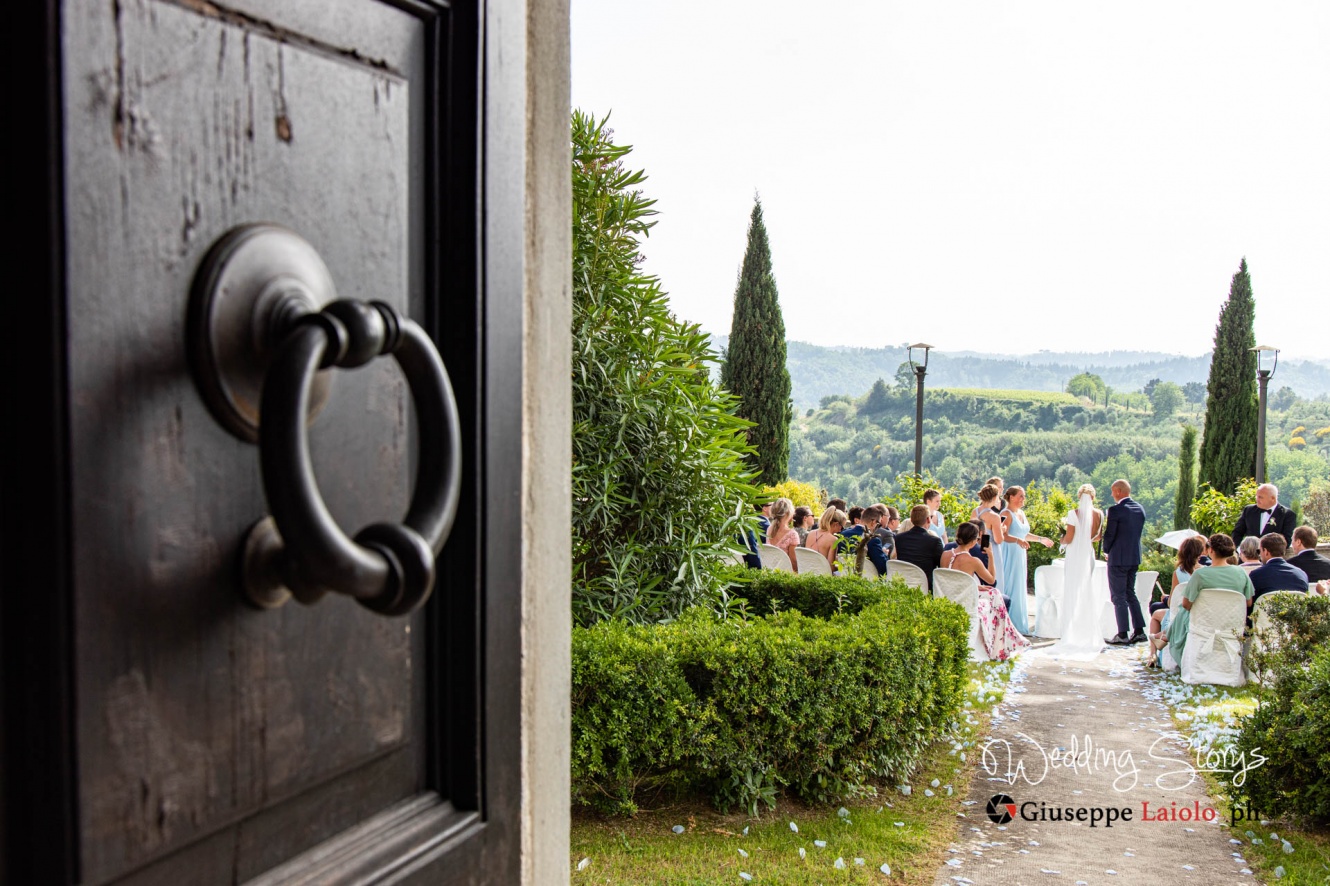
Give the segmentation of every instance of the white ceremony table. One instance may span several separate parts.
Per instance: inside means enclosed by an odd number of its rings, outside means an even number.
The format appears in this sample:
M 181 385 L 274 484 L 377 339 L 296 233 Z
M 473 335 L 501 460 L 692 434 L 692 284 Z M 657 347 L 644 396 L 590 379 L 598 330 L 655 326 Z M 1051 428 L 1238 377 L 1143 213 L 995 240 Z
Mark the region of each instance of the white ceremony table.
M 1107 563 L 1102 560 L 1095 560 L 1092 587 L 1095 599 L 1101 601 L 1099 622 L 1106 638 L 1117 634 L 1117 624 L 1109 592 Z M 1065 575 L 1065 559 L 1059 558 L 1051 562 L 1050 568 L 1043 573 L 1045 589 L 1049 597 L 1057 601 L 1057 612 L 1062 612 Z M 1052 626 L 1046 633 L 1036 622 L 1035 632 L 1038 637 L 1060 637 L 1060 625 Z

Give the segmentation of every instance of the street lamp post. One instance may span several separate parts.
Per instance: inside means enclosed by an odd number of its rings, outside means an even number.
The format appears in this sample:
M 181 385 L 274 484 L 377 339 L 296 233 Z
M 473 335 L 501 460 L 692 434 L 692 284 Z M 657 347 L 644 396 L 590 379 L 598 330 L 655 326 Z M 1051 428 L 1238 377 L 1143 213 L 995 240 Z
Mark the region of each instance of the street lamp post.
M 915 456 L 915 470 L 916 476 L 922 477 L 923 423 L 924 385 L 929 353 L 933 346 L 925 343 L 916 343 L 908 345 L 907 357 L 917 380 L 916 427 Z M 923 354 L 922 363 L 916 361 L 913 351 L 920 348 Z
M 1256 480 L 1258 484 L 1266 482 L 1265 465 L 1267 395 L 1268 382 L 1273 375 L 1277 364 L 1279 349 L 1264 344 L 1250 349 L 1256 353 L 1258 362 L 1257 374 L 1259 386 L 1258 413 L 1258 435 L 1256 455 Z

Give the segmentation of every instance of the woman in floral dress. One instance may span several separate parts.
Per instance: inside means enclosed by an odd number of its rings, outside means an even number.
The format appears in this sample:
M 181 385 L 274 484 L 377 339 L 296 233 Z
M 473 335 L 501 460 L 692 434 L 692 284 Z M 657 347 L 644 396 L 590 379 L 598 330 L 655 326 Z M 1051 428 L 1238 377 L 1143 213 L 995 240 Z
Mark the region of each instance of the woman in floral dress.
M 995 576 L 982 562 L 968 552 L 980 535 L 976 523 L 967 522 L 959 525 L 956 532 L 957 548 L 942 553 L 941 566 L 970 574 L 979 580 L 977 608 L 981 636 L 990 660 L 1005 661 L 1029 646 L 1029 642 L 1017 631 L 1008 614 L 1001 595 L 997 589 L 991 586 Z

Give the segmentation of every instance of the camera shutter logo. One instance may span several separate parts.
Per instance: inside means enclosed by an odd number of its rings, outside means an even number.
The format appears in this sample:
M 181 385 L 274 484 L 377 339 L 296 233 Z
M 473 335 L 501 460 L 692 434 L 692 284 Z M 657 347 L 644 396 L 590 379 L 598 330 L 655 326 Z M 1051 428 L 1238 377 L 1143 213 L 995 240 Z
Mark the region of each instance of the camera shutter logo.
M 1001 825 L 1009 823 L 1016 815 L 1018 806 L 1010 796 L 1003 794 L 998 794 L 991 797 L 988 802 L 986 808 L 987 815 L 993 823 Z

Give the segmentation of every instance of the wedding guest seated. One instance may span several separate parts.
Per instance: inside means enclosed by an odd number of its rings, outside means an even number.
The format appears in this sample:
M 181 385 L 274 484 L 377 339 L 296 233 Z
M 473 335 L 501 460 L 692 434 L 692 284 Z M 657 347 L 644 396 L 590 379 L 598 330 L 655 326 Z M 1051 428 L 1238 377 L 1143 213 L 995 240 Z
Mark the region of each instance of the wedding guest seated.
M 977 539 L 974 543 L 968 550 L 969 553 L 979 559 L 986 568 L 990 568 L 989 558 L 987 553 L 983 548 L 981 542 L 978 538 L 982 533 L 984 528 L 982 524 L 976 521 L 967 521 L 975 526 Z M 959 546 L 957 542 L 953 541 L 944 544 L 944 551 L 956 549 Z
M 887 567 L 887 559 L 882 539 L 876 532 L 880 522 L 887 516 L 886 505 L 876 504 L 862 510 L 861 520 L 864 533 L 859 542 L 856 551 L 856 568 L 859 573 L 863 572 L 865 559 L 870 560 L 878 572 L 879 576 L 885 576 Z
M 827 508 L 834 508 L 844 512 L 848 511 L 848 506 L 844 499 L 837 498 L 832 498 L 827 503 Z
M 1287 558 L 1290 564 L 1302 570 L 1311 582 L 1330 580 L 1330 559 L 1317 552 L 1318 536 L 1316 530 L 1309 526 L 1296 527 L 1293 533 L 1292 556 Z
M 783 550 L 789 558 L 794 572 L 798 572 L 798 565 L 795 549 L 798 545 L 798 534 L 790 525 L 794 511 L 794 506 L 788 498 L 779 498 L 771 505 L 771 523 L 768 533 L 768 539 L 767 543 Z
M 1235 565 L 1214 565 L 1205 567 L 1198 567 L 1187 583 L 1180 609 L 1173 618 L 1167 630 L 1167 653 L 1175 664 L 1181 663 L 1190 624 L 1190 610 L 1201 591 L 1210 588 L 1233 590 L 1245 594 L 1249 610 L 1255 593 L 1251 579 L 1246 571 Z M 1216 564 L 1225 563 L 1235 554 L 1235 545 L 1231 536 L 1221 533 L 1210 536 L 1209 543 Z
M 772 503 L 768 502 L 763 504 L 755 506 L 759 513 L 758 521 L 759 527 L 759 535 L 761 543 L 766 543 L 770 525 L 771 509 Z
M 849 522 L 839 533 L 841 537 L 840 554 L 846 554 L 854 551 L 859 540 L 864 535 L 864 529 L 861 523 L 863 511 L 862 507 L 856 506 L 848 509 L 847 514 Z
M 894 559 L 895 536 L 899 529 L 900 522 L 899 513 L 896 508 L 882 504 L 876 506 L 883 508 L 885 515 L 874 532 L 881 540 L 884 553 L 888 559 Z
M 805 541 L 805 547 L 818 552 L 826 557 L 834 572 L 836 571 L 837 544 L 840 538 L 838 534 L 848 522 L 848 518 L 843 510 L 829 505 L 820 516 L 817 529 L 810 531 Z
M 1260 539 L 1255 536 L 1246 536 L 1238 546 L 1239 566 L 1250 573 L 1254 569 L 1262 565 L 1260 557 Z
M 971 551 L 979 536 L 979 528 L 974 522 L 965 522 L 956 527 L 957 544 L 942 553 L 940 567 L 957 570 L 975 576 L 979 581 L 976 611 L 985 648 L 990 659 L 1003 661 L 1030 644 L 1019 632 L 1008 615 L 1004 599 L 992 585 L 995 579 L 993 573 Z
M 929 515 L 927 506 L 920 504 L 913 507 L 910 512 L 911 527 L 896 536 L 896 559 L 911 563 L 924 571 L 928 581 L 928 588 L 932 590 L 932 572 L 940 563 L 943 545 L 942 541 L 927 530 Z
M 1307 592 L 1309 587 L 1308 576 L 1303 570 L 1289 564 L 1284 558 L 1287 548 L 1284 536 L 1276 530 L 1261 537 L 1260 542 L 1262 565 L 1250 572 L 1250 578 L 1254 591 L 1253 601 L 1266 593 L 1283 590 Z
M 1170 621 L 1170 603 L 1173 593 L 1179 584 L 1189 581 L 1193 573 L 1200 567 L 1199 560 L 1206 547 L 1203 537 L 1195 536 L 1183 541 L 1179 547 L 1169 593 L 1163 601 L 1150 603 L 1150 623 L 1147 633 L 1150 643 L 1147 666 L 1157 667 L 1157 652 L 1167 644 L 1167 632 Z
M 798 534 L 800 546 L 805 546 L 806 535 L 816 526 L 811 509 L 805 506 L 798 506 L 795 508 L 792 525 Z
M 746 529 L 736 537 L 739 543 L 745 550 L 742 556 L 746 566 L 752 569 L 758 569 L 762 568 L 756 533 L 750 529 Z

